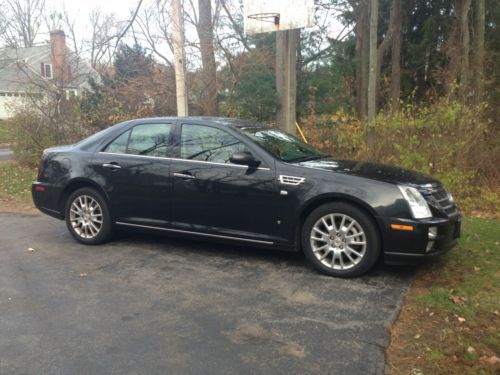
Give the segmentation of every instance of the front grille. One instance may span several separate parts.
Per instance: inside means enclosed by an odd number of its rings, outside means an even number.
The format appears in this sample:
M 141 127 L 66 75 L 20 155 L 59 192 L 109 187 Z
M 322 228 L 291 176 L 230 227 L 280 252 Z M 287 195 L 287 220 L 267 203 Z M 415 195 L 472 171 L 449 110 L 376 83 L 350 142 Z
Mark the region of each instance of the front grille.
M 437 209 L 445 213 L 449 216 L 455 215 L 458 211 L 457 207 L 453 200 L 451 200 L 451 196 L 445 189 L 441 188 L 438 188 L 430 190 L 422 191 L 423 196 L 427 200 L 428 204 Z

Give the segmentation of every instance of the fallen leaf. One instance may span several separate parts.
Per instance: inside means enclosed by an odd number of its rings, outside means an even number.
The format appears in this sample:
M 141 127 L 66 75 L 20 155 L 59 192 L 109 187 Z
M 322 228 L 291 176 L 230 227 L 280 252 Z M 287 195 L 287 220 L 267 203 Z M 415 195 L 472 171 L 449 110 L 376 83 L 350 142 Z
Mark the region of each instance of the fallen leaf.
M 497 310 L 496 309 L 493 313 L 498 316 L 499 315 L 500 315 L 499 311 Z
M 451 295 L 450 296 L 450 300 L 455 304 L 461 305 L 465 303 L 468 300 L 464 297 L 457 296 Z
M 463 323 L 467 320 L 465 318 L 461 317 L 457 317 L 457 318 L 460 323 Z
M 82 277 L 86 277 L 87 275 L 87 273 L 80 273 L 79 276 Z
M 35 252 L 35 249 L 33 248 L 28 248 L 28 252 Z
M 453 355 L 452 358 L 455 362 L 456 361 L 458 360 L 458 357 L 455 355 Z
M 474 351 L 476 351 L 474 347 L 470 346 L 467 348 L 467 352 L 471 354 L 474 353 L 476 352 Z
M 486 362 L 487 363 L 491 365 L 493 365 L 500 364 L 500 358 L 499 358 L 496 356 L 489 356 L 491 357 L 486 356 L 482 356 L 481 358 L 480 356 L 480 361 Z
M 434 314 L 434 312 L 430 312 L 429 315 L 429 316 L 433 316 Z
M 415 339 L 419 339 L 421 336 L 422 335 L 418 334 L 414 336 Z
M 475 265 L 474 270 L 475 271 L 477 272 L 481 270 L 481 268 L 480 267 L 476 267 Z

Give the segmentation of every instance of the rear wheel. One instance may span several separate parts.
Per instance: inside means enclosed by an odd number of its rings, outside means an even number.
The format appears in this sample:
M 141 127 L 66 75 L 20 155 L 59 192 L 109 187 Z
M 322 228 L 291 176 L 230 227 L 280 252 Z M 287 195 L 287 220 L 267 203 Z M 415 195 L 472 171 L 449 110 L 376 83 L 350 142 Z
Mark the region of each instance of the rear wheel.
M 302 233 L 302 244 L 305 255 L 311 264 L 319 271 L 332 276 L 347 277 L 360 276 L 369 270 L 376 262 L 380 253 L 380 242 L 377 230 L 373 221 L 366 213 L 354 206 L 343 202 L 336 202 L 323 205 L 313 211 L 304 222 Z
M 96 189 L 86 187 L 77 190 L 70 195 L 66 203 L 65 217 L 68 229 L 75 239 L 84 244 L 94 245 L 102 243 L 109 239 L 112 233 L 112 224 L 109 209 L 106 201 Z

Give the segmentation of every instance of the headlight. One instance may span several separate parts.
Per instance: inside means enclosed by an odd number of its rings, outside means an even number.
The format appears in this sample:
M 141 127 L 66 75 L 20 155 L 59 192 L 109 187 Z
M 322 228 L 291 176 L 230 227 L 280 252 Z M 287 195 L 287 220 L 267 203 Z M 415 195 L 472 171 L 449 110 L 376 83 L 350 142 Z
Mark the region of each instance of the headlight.
M 417 219 L 424 218 L 428 218 L 433 216 L 428 205 L 426 201 L 420 192 L 416 189 L 410 186 L 398 185 L 398 189 L 399 188 L 403 196 L 408 203 L 410 207 L 413 217 Z

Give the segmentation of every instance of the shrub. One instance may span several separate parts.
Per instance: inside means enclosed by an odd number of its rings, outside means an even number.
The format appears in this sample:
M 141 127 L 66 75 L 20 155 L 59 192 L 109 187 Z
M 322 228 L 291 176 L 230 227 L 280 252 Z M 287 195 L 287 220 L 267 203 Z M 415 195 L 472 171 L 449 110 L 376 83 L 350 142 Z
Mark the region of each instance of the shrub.
M 467 211 L 486 210 L 496 214 L 496 208 L 500 201 L 498 193 L 500 156 L 499 130 L 492 121 L 485 118 L 486 104 L 470 106 L 444 98 L 431 105 L 416 107 L 410 104 L 395 113 L 381 112 L 371 126 L 374 140 L 372 149 L 368 149 L 365 142 L 366 128 L 353 116 L 341 111 L 333 115 L 322 115 L 307 119 L 304 123 L 306 135 L 317 147 L 340 158 L 355 158 L 384 163 L 398 165 L 430 174 L 440 179 L 449 190 L 453 192 L 463 209 Z

